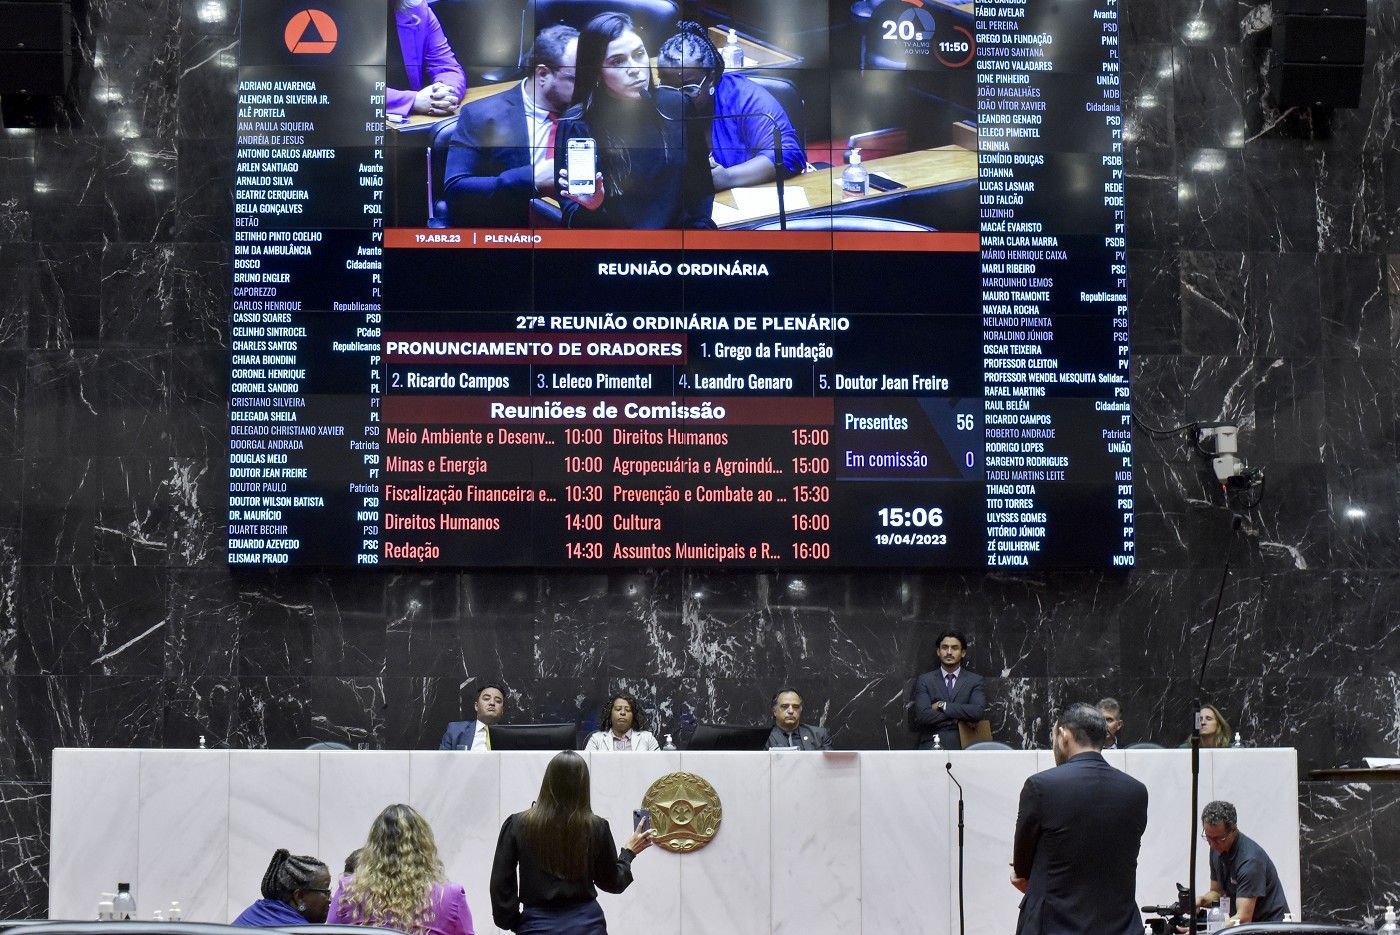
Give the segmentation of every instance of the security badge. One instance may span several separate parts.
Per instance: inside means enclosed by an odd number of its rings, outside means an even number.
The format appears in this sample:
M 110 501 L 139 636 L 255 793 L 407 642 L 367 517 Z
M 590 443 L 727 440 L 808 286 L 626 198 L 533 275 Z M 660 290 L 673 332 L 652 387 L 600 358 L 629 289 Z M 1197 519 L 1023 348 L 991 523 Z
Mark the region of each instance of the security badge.
M 650 786 L 643 799 L 643 806 L 649 809 L 654 832 L 653 843 L 677 853 L 686 853 L 703 847 L 715 837 L 722 818 L 722 808 L 718 794 L 710 784 L 698 775 L 686 772 L 674 772 L 661 777 Z

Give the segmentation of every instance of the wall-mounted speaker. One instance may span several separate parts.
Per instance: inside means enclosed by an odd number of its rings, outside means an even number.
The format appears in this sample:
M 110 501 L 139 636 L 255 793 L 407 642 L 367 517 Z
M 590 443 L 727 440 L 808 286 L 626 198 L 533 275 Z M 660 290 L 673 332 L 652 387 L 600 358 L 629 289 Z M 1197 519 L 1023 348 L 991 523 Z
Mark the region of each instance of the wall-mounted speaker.
M 1366 15 L 1365 0 L 1275 0 L 1273 7 L 1272 49 L 1273 65 L 1270 82 L 1279 107 L 1308 106 L 1355 107 L 1359 104 L 1365 57 Z

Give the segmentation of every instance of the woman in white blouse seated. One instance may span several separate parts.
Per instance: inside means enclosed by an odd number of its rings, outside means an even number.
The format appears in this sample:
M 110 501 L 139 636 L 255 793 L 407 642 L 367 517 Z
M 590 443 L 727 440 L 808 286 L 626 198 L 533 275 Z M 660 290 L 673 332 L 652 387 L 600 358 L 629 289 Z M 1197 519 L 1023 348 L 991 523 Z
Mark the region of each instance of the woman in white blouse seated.
M 660 748 L 653 734 L 646 730 L 645 714 L 634 697 L 626 693 L 616 693 L 604 707 L 600 716 L 600 730 L 592 734 L 585 747 L 585 751 L 655 751 Z

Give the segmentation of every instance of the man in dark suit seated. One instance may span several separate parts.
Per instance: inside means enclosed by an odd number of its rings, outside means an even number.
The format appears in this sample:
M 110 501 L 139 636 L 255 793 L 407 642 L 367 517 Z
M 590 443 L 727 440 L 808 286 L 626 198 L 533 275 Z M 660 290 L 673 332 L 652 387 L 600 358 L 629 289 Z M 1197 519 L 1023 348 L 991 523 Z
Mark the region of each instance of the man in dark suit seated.
M 771 730 L 767 746 L 771 750 L 831 750 L 831 739 L 828 731 L 824 727 L 801 724 L 802 708 L 802 697 L 792 688 L 784 688 L 774 695 L 773 702 L 774 725 Z
M 1095 707 L 1076 702 L 1059 717 L 1053 730 L 1056 767 L 1027 778 L 1021 793 L 1014 839 L 1012 884 L 1024 894 L 1015 935 L 1137 935 L 1144 930 L 1135 897 L 1138 855 L 1147 820 L 1148 791 L 1142 783 L 1106 763 L 1100 751 L 1107 735 L 1104 717 Z
M 573 95 L 578 31 L 570 26 L 554 25 L 539 32 L 528 54 L 528 73 L 520 85 L 467 104 L 461 111 L 449 148 L 444 175 L 444 192 L 450 224 L 455 227 L 528 227 L 530 200 L 555 194 L 554 142 L 558 119 L 568 109 Z
M 490 749 L 489 728 L 500 722 L 504 713 L 504 690 L 492 680 L 478 681 L 472 686 L 471 693 L 474 698 L 475 719 L 450 722 L 440 742 L 439 750 L 456 750 L 481 751 Z
M 985 710 L 985 695 L 981 677 L 962 666 L 968 650 L 966 638 L 959 631 L 949 630 L 939 635 L 936 646 L 941 668 L 920 675 L 916 682 L 912 701 L 914 726 L 919 732 L 919 750 L 933 749 L 935 736 L 941 749 L 961 749 L 958 721 L 976 723 L 983 718 Z

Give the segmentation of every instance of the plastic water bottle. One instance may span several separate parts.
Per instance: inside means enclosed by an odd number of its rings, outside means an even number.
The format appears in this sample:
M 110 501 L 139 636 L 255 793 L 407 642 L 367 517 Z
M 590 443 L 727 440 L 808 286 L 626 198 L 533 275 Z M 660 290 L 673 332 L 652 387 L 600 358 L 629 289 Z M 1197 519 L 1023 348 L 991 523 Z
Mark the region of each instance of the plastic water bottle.
M 1231 745 L 1232 748 L 1242 748 L 1243 745 L 1240 733 L 1235 731 Z
M 727 32 L 726 45 L 720 50 L 722 60 L 727 70 L 744 67 L 744 54 L 738 38 L 736 30 L 731 28 Z
M 135 901 L 130 889 L 130 883 L 118 882 L 118 891 L 112 903 L 116 920 L 133 920 L 137 918 L 137 910 Z
M 859 147 L 852 149 L 849 164 L 842 173 L 841 186 L 843 198 L 863 197 L 869 193 L 869 172 L 863 167 Z
M 665 742 L 662 748 L 663 751 L 676 751 L 677 749 L 674 743 L 672 734 L 668 733 L 664 735 L 665 737 Z
M 1225 917 L 1222 910 L 1221 905 L 1217 904 L 1208 908 L 1206 915 L 1206 932 L 1211 933 L 1221 931 Z
M 181 907 L 179 901 L 172 901 L 170 907 L 167 917 L 168 921 L 177 922 L 182 920 L 183 916 Z
M 1379 930 L 1380 935 L 1394 935 L 1394 933 L 1400 933 L 1400 924 L 1397 924 L 1397 915 L 1393 906 L 1388 904 L 1384 916 L 1384 924 Z
M 100 895 L 104 898 L 98 902 L 97 919 L 100 921 L 111 921 L 115 919 L 114 899 L 116 894 L 104 892 Z

